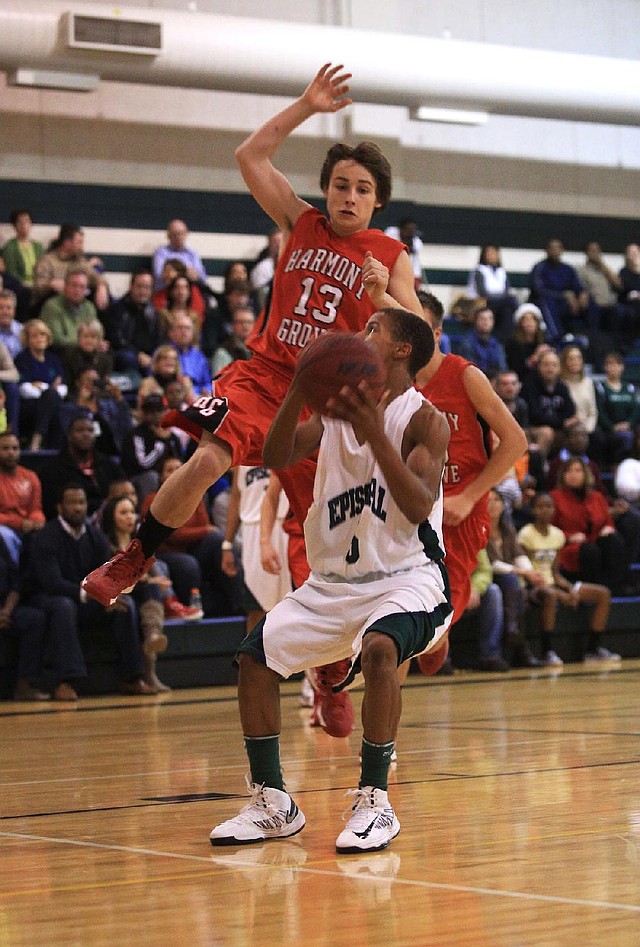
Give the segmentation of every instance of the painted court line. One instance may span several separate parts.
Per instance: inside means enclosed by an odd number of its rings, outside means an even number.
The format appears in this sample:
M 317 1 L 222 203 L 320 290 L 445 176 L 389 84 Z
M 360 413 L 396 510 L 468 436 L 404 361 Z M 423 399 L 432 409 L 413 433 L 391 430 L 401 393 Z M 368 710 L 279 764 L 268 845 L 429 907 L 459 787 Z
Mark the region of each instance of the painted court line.
M 640 905 L 635 905 L 593 900 L 544 895 L 467 885 L 458 885 L 416 880 L 392 878 L 381 876 L 366 876 L 358 880 L 376 883 L 393 881 L 394 885 L 407 886 L 432 890 L 453 891 L 495 897 L 503 897 L 528 901 L 640 913 Z M 0 836 L 17 840 L 34 841 L 111 851 L 119 851 L 131 854 L 148 855 L 179 860 L 200 862 L 212 866 L 212 857 L 174 853 L 141 848 L 28 834 L 0 832 Z M 290 866 L 293 871 L 305 874 L 344 878 L 343 872 L 297 866 Z M 254 862 L 234 862 L 233 869 L 272 869 L 273 865 L 256 866 Z

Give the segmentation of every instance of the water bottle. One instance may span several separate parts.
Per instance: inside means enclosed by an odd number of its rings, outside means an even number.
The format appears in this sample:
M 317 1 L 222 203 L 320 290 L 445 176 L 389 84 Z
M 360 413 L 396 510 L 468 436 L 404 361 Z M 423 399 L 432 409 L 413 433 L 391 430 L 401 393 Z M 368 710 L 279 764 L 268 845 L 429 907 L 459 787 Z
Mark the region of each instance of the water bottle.
M 202 612 L 202 600 L 201 596 L 200 589 L 196 587 L 191 589 L 190 600 L 190 608 L 196 608 Z

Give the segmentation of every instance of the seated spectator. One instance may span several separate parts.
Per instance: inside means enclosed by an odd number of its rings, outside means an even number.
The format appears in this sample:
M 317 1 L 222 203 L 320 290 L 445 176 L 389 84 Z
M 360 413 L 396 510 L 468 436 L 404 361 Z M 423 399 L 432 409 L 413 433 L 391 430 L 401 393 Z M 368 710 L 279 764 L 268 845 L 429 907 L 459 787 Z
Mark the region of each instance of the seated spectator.
M 201 327 L 207 310 L 208 301 L 212 294 L 207 285 L 202 283 L 191 281 L 187 275 L 187 267 L 180 259 L 170 258 L 164 263 L 161 273 L 162 286 L 153 291 L 152 302 L 158 312 L 169 308 L 169 300 L 168 287 L 178 277 L 186 277 L 189 282 L 190 292 L 189 306 L 198 314 L 198 326 Z
M 91 293 L 91 297 L 96 309 L 102 311 L 107 309 L 110 301 L 108 286 L 102 272 L 104 268 L 101 260 L 97 257 L 85 258 L 84 253 L 84 232 L 78 225 L 64 224 L 60 228 L 59 235 L 52 243 L 49 249 L 36 264 L 33 291 L 33 315 L 38 315 L 45 300 L 51 296 L 63 293 L 66 275 L 70 268 L 83 271 L 86 275 Z
M 133 371 L 146 375 L 150 369 L 152 355 L 160 343 L 162 336 L 161 326 L 158 314 L 151 300 L 153 281 L 152 274 L 144 269 L 132 274 L 128 292 L 119 300 L 113 303 L 103 318 L 106 330 L 106 336 L 113 354 L 115 369 L 119 371 Z
M 216 349 L 211 360 L 213 374 L 217 375 L 225 366 L 236 360 L 248 360 L 252 354 L 246 343 L 255 325 L 255 313 L 249 305 L 238 307 L 233 316 L 231 336 L 219 345 Z
M 584 355 L 580 346 L 571 344 L 564 347 L 560 354 L 560 377 L 568 389 L 576 409 L 575 416 L 584 427 L 589 435 L 590 445 L 589 454 L 597 460 L 601 458 L 603 449 L 603 438 L 597 428 L 598 415 L 594 380 L 585 371 Z
M 629 243 L 625 249 L 625 263 L 619 273 L 621 284 L 619 295 L 619 301 L 622 306 L 622 312 L 620 330 L 620 340 L 625 350 L 629 349 L 640 335 L 640 246 L 636 243 Z
M 540 309 L 531 303 L 523 303 L 516 311 L 514 315 L 514 329 L 505 344 L 505 351 L 508 367 L 517 374 L 523 384 L 530 374 L 535 371 L 539 358 L 543 353 L 554 350 L 545 341 L 545 327 Z
M 181 374 L 183 379 L 190 382 L 194 395 L 205 394 L 211 394 L 211 370 L 209 362 L 197 345 L 194 341 L 194 324 L 187 314 L 177 312 L 172 316 L 167 333 L 170 342 L 175 348 L 178 354 Z
M 502 265 L 499 248 L 494 244 L 486 244 L 481 248 L 479 262 L 469 275 L 467 291 L 470 298 L 483 298 L 494 315 L 495 325 L 494 334 L 500 341 L 505 342 L 510 336 L 513 330 L 514 314 L 518 306 L 517 296 L 512 291 L 506 271 Z
M 620 309 L 618 301 L 618 294 L 622 286 L 620 276 L 613 271 L 604 261 L 600 244 L 593 240 L 586 243 L 585 248 L 586 261 L 577 271 L 578 275 L 589 295 L 591 308 L 596 312 L 595 325 L 616 336 L 619 330 L 620 316 Z
M 174 381 L 181 381 L 184 387 L 187 402 L 191 402 L 194 398 L 190 381 L 182 375 L 177 351 L 172 345 L 162 344 L 153 354 L 150 367 L 152 373 L 141 381 L 137 396 L 137 406 L 140 411 L 143 400 L 151 394 L 158 394 L 165 398 L 167 386 Z
M 18 385 L 19 373 L 14 361 L 4 343 L 0 342 L 0 381 L 1 389 L 4 393 L 6 414 L 7 421 L 10 428 L 17 433 L 19 429 L 20 398 Z
M 598 413 L 598 426 L 604 437 L 604 453 L 605 461 L 611 464 L 617 464 L 627 456 L 633 447 L 634 429 L 640 422 L 640 402 L 634 385 L 622 380 L 625 367 L 622 355 L 613 351 L 605 357 L 604 366 L 605 378 L 596 383 L 596 397 Z
M 559 556 L 558 565 L 565 577 L 572 580 L 594 583 L 601 582 L 609 588 L 614 595 L 631 594 L 632 585 L 629 569 L 629 555 L 624 539 L 615 527 L 606 497 L 593 487 L 591 474 L 586 464 L 580 459 L 569 459 L 558 473 L 558 486 L 550 492 L 555 506 L 554 522 L 565 534 L 566 542 Z
M 202 350 L 208 357 L 212 355 L 218 345 L 231 335 L 234 312 L 241 307 L 252 304 L 250 283 L 246 280 L 240 280 L 232 279 L 226 285 L 223 294 L 217 295 L 218 307 L 208 312 L 204 322 L 200 344 Z
M 507 369 L 498 373 L 493 380 L 493 388 L 520 426 L 527 432 L 529 424 L 529 412 L 527 403 L 520 395 L 522 385 L 516 373 L 512 370 Z
M 130 594 L 137 608 L 143 643 L 144 680 L 155 692 L 166 692 L 171 689 L 157 677 L 157 654 L 166 651 L 168 639 L 164 631 L 164 610 L 160 585 L 167 581 L 162 575 L 158 575 L 154 565 L 151 569 L 136 585 Z M 135 534 L 137 517 L 136 504 L 126 496 L 108 500 L 103 511 L 101 528 L 109 542 L 112 555 L 128 546 Z
M 20 465 L 20 448 L 17 436 L 10 431 L 0 434 L 0 535 L 4 540 L 8 551 L 17 566 L 23 547 L 23 541 L 44 525 L 45 519 L 42 509 L 40 481 L 34 472 Z
M 44 253 L 43 245 L 31 238 L 32 220 L 30 212 L 22 208 L 11 210 L 9 219 L 15 231 L 15 236 L 7 241 L 2 249 L 0 270 L 4 268 L 4 273 L 9 279 L 5 285 L 7 289 L 12 289 L 16 296 L 16 309 L 21 321 L 28 319 L 36 264 Z M 14 285 L 9 285 L 10 281 L 15 281 Z
M 399 222 L 399 226 L 390 226 L 385 229 L 385 234 L 404 243 L 410 258 L 414 275 L 414 285 L 417 292 L 423 281 L 423 275 L 421 258 L 423 247 L 423 242 L 416 223 L 412 218 L 405 218 Z
M 282 244 L 283 233 L 279 228 L 275 228 L 269 233 L 267 245 L 259 254 L 250 270 L 249 278 L 258 309 L 262 308 L 266 302 L 270 291 L 276 264 Z
M 33 287 L 36 263 L 45 254 L 41 243 L 32 239 L 31 234 L 33 223 L 30 211 L 22 207 L 11 211 L 9 220 L 15 231 L 15 237 L 9 239 L 2 248 L 2 257 L 6 271 L 22 284 L 29 287 Z
M 550 350 L 541 354 L 537 362 L 536 369 L 526 380 L 523 386 L 522 395 L 528 406 L 531 436 L 545 458 L 552 456 L 563 444 L 565 431 L 578 422 L 575 406 L 567 387 L 560 379 L 560 361 L 556 351 Z
M 541 576 L 535 573 L 526 555 L 518 543 L 513 522 L 507 512 L 503 496 L 499 490 L 492 488 L 488 496 L 488 510 L 490 522 L 489 540 L 486 548 L 486 552 L 493 571 L 493 581 L 499 588 L 502 594 L 504 625 L 504 655 L 509 667 L 538 667 L 543 663 L 532 654 L 522 628 L 527 599 L 525 580 L 535 587 L 542 582 Z
M 66 346 L 77 345 L 78 325 L 82 322 L 91 322 L 97 319 L 96 308 L 87 297 L 88 282 L 86 272 L 73 266 L 66 273 L 62 292 L 48 299 L 41 308 L 40 318 L 50 329 L 53 337 L 51 345 L 53 351 L 61 356 Z
M 212 524 L 204 502 L 200 501 L 194 513 L 185 524 L 174 531 L 159 551 L 160 558 L 167 562 L 177 596 L 184 602 L 184 575 L 190 573 L 190 588 L 200 588 L 202 595 L 202 606 L 206 617 L 219 617 L 245 614 L 244 601 L 244 580 L 239 556 L 236 563 L 239 570 L 235 576 L 228 576 L 222 569 L 222 544 L 225 534 Z M 164 482 L 181 464 L 180 460 L 167 458 L 162 465 L 160 483 Z M 141 509 L 144 516 L 156 495 L 150 494 L 143 500 Z M 195 560 L 197 571 L 191 571 Z
M 576 458 L 581 460 L 586 464 L 590 471 L 594 487 L 604 494 L 606 490 L 603 481 L 599 464 L 589 456 L 589 435 L 582 422 L 578 422 L 566 431 L 564 444 L 548 465 L 546 484 L 549 491 L 557 485 L 558 473 L 567 460 Z
M 555 343 L 568 333 L 585 333 L 589 327 L 589 296 L 575 269 L 562 261 L 564 246 L 560 239 L 554 238 L 548 241 L 546 247 L 546 258 L 534 266 L 529 277 L 530 301 L 536 304 L 542 311 L 547 329 L 547 339 Z
M 67 395 L 68 389 L 63 380 L 63 369 L 61 361 L 57 355 L 49 350 L 52 334 L 48 326 L 39 319 L 30 319 L 23 327 L 21 338 L 24 348 L 17 354 L 15 362 L 19 375 L 20 414 L 19 429 L 30 450 L 59 449 L 63 436 L 60 415 L 63 398 Z
M 16 309 L 16 294 L 12 291 L 8 289 L 0 289 L 0 341 L 5 345 L 14 361 L 16 356 L 22 347 L 21 338 L 22 324 L 15 319 Z
M 161 422 L 166 409 L 163 397 L 158 394 L 149 394 L 141 404 L 141 422 L 127 433 L 123 440 L 121 460 L 124 470 L 135 484 L 141 503 L 149 493 L 158 491 L 159 485 L 159 474 L 163 462 L 167 457 L 180 458 L 182 449 L 180 441 L 170 430 L 162 427 Z
M 110 556 L 109 544 L 105 536 L 87 520 L 87 497 L 82 487 L 74 484 L 64 484 L 58 493 L 57 516 L 33 538 L 29 563 L 29 587 L 31 591 L 31 603 L 47 613 L 50 632 L 54 641 L 65 642 L 65 647 L 59 646 L 58 667 L 54 658 L 55 689 L 53 697 L 62 700 L 78 700 L 74 682 L 87 676 L 86 666 L 79 642 L 80 631 L 94 634 L 96 626 L 108 628 L 114 640 L 120 657 L 121 692 L 130 695 L 151 695 L 156 691 L 143 680 L 144 668 L 137 614 L 134 601 L 125 595 L 119 596 L 112 608 L 106 609 L 88 597 L 80 585 L 88 570 L 95 568 Z
M 509 670 L 509 665 L 502 655 L 501 646 L 504 627 L 504 614 L 502 594 L 500 588 L 493 580 L 493 571 L 485 548 L 478 552 L 478 563 L 471 576 L 471 591 L 466 611 L 473 613 L 473 625 L 477 638 L 479 655 L 478 668 L 483 671 L 502 672 Z
M 623 538 L 626 546 L 630 561 L 635 561 L 640 553 L 640 511 L 634 508 L 622 497 L 611 497 L 608 492 L 602 479 L 600 467 L 587 453 L 589 442 L 588 434 L 580 423 L 567 431 L 565 445 L 551 462 L 549 466 L 547 481 L 550 490 L 557 485 L 559 472 L 569 459 L 577 459 L 584 463 L 591 477 L 593 488 L 601 493 L 606 499 L 614 525 Z
M 192 325 L 194 338 L 199 339 L 201 328 L 204 320 L 191 305 L 191 285 L 185 276 L 176 276 L 167 287 L 167 306 L 159 311 L 159 316 L 164 337 L 168 337 L 170 327 L 176 316 L 183 316 L 188 318 Z
M 16 560 L 9 552 L 3 536 L 0 534 L 0 636 L 18 638 L 18 655 L 17 678 L 13 693 L 14 699 L 20 701 L 41 701 L 50 699 L 50 694 L 41 688 L 40 683 L 42 675 L 46 628 L 46 621 L 44 613 L 36 608 L 21 603 L 19 569 Z
M 114 456 L 121 454 L 125 437 L 132 429 L 133 423 L 129 406 L 119 387 L 108 379 L 102 380 L 95 369 L 89 368 L 82 371 L 77 378 L 67 400 L 62 406 L 60 414 L 62 427 L 65 435 L 70 421 L 79 411 L 92 418 L 96 437 L 95 446 L 103 454 Z
M 186 272 L 190 281 L 206 283 L 206 273 L 200 255 L 194 250 L 187 246 L 189 232 L 185 222 L 179 219 L 174 219 L 168 222 L 167 232 L 168 243 L 156 249 L 153 255 L 152 266 L 155 288 L 159 290 L 162 286 L 162 272 L 164 264 L 168 259 L 179 259 L 187 268 Z
M 107 380 L 113 369 L 113 357 L 108 350 L 109 344 L 105 341 L 103 324 L 97 318 L 88 322 L 81 322 L 78 326 L 77 344 L 65 347 L 62 353 L 62 360 L 66 383 L 72 391 L 76 380 L 80 374 L 88 369 L 92 369 L 96 371 L 101 383 L 106 384 Z
M 593 605 L 590 615 L 590 629 L 584 658 L 585 662 L 620 660 L 620 656 L 601 646 L 609 615 L 611 593 L 605 586 L 595 583 L 571 580 L 559 567 L 559 555 L 565 545 L 565 536 L 561 529 L 553 525 L 554 505 L 552 497 L 545 493 L 539 493 L 533 501 L 533 522 L 523 527 L 518 534 L 518 540 L 528 557 L 535 572 L 522 572 L 530 587 L 530 600 L 540 607 L 541 643 L 546 665 L 559 666 L 564 663 L 552 648 L 552 635 L 555 629 L 558 603 L 572 609 L 582 604 Z
M 477 310 L 474 317 L 473 330 L 465 335 L 460 346 L 460 355 L 477 365 L 489 378 L 493 378 L 498 372 L 505 371 L 507 367 L 505 352 L 501 343 L 492 335 L 494 324 L 494 318 L 492 310 L 486 306 Z
M 106 496 L 109 485 L 113 480 L 124 479 L 124 471 L 114 459 L 95 450 L 96 434 L 93 416 L 88 412 L 79 410 L 77 415 L 70 422 L 67 434 L 66 443 L 58 455 L 47 462 L 43 467 L 39 476 L 42 484 L 43 508 L 46 518 L 50 520 L 57 515 L 58 492 L 61 484 L 75 484 L 83 489 L 87 502 L 89 515 L 93 515 Z

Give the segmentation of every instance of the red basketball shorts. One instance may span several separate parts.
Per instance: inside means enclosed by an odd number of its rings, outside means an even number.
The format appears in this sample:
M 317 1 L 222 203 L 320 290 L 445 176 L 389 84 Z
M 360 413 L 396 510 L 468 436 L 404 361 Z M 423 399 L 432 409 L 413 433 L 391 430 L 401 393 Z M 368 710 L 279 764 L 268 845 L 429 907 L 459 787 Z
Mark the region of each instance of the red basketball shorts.
M 473 513 L 457 526 L 443 525 L 443 535 L 446 553 L 444 563 L 448 572 L 451 594 L 451 599 L 454 610 L 452 625 L 460 619 L 468 604 L 471 590 L 470 577 L 476 567 L 478 552 L 486 547 L 489 535 L 487 518 L 483 515 L 475 517 Z

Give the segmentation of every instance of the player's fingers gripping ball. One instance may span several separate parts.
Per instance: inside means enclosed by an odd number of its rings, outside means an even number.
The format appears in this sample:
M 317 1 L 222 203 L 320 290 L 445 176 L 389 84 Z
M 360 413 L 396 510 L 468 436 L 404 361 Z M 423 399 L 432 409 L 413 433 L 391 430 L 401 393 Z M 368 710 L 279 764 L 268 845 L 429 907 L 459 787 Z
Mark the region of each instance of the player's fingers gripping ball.
M 366 381 L 375 396 L 380 396 L 384 388 L 385 372 L 382 361 L 376 349 L 362 337 L 343 332 L 330 332 L 322 335 L 307 345 L 297 360 L 294 376 L 309 408 L 320 413 L 324 412 L 329 399 L 337 396 L 344 386 L 356 388 L 361 381 Z

